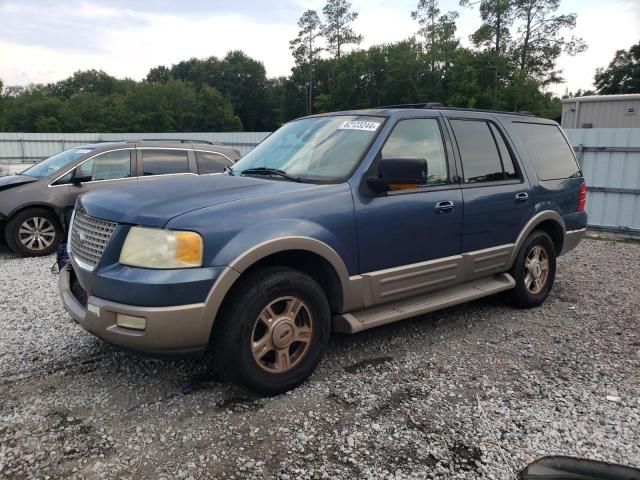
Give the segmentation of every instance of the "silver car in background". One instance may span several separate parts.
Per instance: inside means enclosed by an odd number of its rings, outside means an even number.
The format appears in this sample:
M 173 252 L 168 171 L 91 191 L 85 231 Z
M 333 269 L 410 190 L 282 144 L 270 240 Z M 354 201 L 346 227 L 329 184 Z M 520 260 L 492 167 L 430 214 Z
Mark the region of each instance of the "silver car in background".
M 83 193 L 115 184 L 153 181 L 154 176 L 220 174 L 241 157 L 239 151 L 226 146 L 191 140 L 174 140 L 164 141 L 150 140 L 101 143 L 81 146 L 66 150 L 32 166 L 19 174 L 0 178 L 0 231 L 4 230 L 4 237 L 9 247 L 17 254 L 24 256 L 41 256 L 53 253 L 63 239 L 76 198 Z

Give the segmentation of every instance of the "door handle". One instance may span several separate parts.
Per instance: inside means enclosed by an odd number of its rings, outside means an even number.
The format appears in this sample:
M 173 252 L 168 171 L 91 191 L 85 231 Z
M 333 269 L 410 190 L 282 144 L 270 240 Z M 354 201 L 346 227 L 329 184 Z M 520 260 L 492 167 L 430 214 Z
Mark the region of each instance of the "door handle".
M 520 192 L 515 195 L 515 201 L 518 202 L 525 202 L 528 200 L 529 196 L 527 192 Z
M 454 203 L 451 201 L 440 201 L 435 204 L 435 208 L 437 213 L 449 213 L 453 211 L 454 209 Z

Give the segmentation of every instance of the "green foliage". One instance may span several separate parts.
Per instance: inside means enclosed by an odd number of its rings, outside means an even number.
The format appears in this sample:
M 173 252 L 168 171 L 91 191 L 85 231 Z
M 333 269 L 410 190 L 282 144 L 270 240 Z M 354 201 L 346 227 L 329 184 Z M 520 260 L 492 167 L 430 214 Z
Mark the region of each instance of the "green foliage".
M 594 78 L 597 91 L 600 94 L 619 94 L 640 93 L 640 42 L 628 48 L 630 50 L 618 50 L 606 69 L 598 69 Z
M 574 29 L 576 25 L 576 14 L 554 15 L 560 5 L 560 0 L 515 0 L 515 18 L 520 21 L 519 34 L 513 47 L 514 60 L 521 71 L 545 83 L 557 83 L 562 81 L 559 71 L 555 69 L 557 60 L 562 53 L 573 55 L 586 50 L 586 45 L 582 39 L 574 36 L 565 37 L 566 31 Z
M 326 21 L 323 27 L 322 32 L 326 39 L 329 52 L 336 58 L 340 58 L 345 45 L 358 45 L 363 41 L 363 36 L 355 33 L 351 26 L 352 22 L 358 17 L 358 13 L 351 11 L 351 3 L 347 0 L 328 0 L 323 10 Z
M 231 131 L 245 129 L 255 131 L 272 131 L 288 120 L 311 113 L 365 108 L 400 103 L 440 102 L 448 106 L 497 109 L 511 111 L 527 110 L 545 117 L 556 118 L 561 112 L 560 100 L 544 90 L 545 85 L 562 80 L 556 62 L 561 53 L 575 54 L 586 48 L 581 40 L 567 35 L 577 22 L 574 14 L 555 15 L 561 0 L 459 0 L 461 6 L 478 6 L 481 24 L 471 37 L 473 48 L 462 47 L 456 35 L 457 12 L 441 13 L 437 0 L 420 0 L 411 15 L 418 23 L 417 35 L 400 41 L 344 52 L 344 45 L 358 45 L 363 38 L 350 27 L 357 15 L 347 0 L 328 0 L 323 10 L 324 23 L 314 10 L 306 10 L 298 21 L 299 35 L 289 43 L 295 62 L 289 77 L 267 78 L 264 65 L 241 51 L 231 51 L 223 58 L 188 59 L 170 66 L 161 65 L 150 69 L 144 81 L 115 78 L 100 70 L 78 71 L 68 78 L 52 84 L 5 88 L 0 80 L 0 129 L 10 131 L 59 132 L 142 132 Z M 625 51 L 619 51 L 607 69 L 597 70 L 596 81 L 599 94 L 640 92 L 640 43 Z M 322 55 L 325 45 L 330 55 Z

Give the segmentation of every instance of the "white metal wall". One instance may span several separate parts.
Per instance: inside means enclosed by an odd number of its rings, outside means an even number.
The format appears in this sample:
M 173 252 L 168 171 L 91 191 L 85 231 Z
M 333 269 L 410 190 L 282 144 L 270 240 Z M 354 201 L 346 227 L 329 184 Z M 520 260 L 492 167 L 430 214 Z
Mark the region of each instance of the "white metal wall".
M 589 216 L 589 225 L 595 229 L 635 235 L 640 235 L 640 128 L 604 128 L 602 129 L 567 129 L 566 132 L 569 137 L 581 164 L 587 186 L 587 212 Z
M 563 100 L 562 118 L 561 123 L 563 128 L 581 129 L 586 124 L 591 124 L 591 128 L 640 128 L 640 95 L 611 95 L 613 96 L 581 97 L 573 99 L 567 99 Z
M 581 163 L 589 190 L 587 205 L 589 224 L 592 228 L 640 235 L 640 128 L 613 128 L 595 129 L 566 129 L 567 133 Z M 76 145 L 98 141 L 115 140 L 186 138 L 220 142 L 238 149 L 245 155 L 269 134 L 265 132 L 233 132 L 221 133 L 93 134 L 80 133 L 60 134 L 14 133 L 0 133 L 0 175 L 10 173 L 25 169 L 24 162 L 32 163 Z
M 0 133 L 0 175 L 11 173 L 24 169 L 26 164 L 34 163 L 74 146 L 103 141 L 149 139 L 182 139 L 205 140 L 213 142 L 218 142 L 237 149 L 244 155 L 268 136 L 269 132 L 239 132 L 205 133 L 200 132 L 196 133 Z

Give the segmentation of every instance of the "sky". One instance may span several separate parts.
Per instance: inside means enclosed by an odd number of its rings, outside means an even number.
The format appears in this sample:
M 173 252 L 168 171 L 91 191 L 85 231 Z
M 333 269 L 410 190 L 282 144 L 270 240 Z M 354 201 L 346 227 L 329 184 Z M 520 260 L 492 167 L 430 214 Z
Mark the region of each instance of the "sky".
M 101 69 L 114 76 L 141 80 L 153 66 L 170 65 L 192 57 L 224 56 L 228 50 L 239 49 L 264 63 L 268 76 L 288 75 L 293 63 L 288 42 L 298 34 L 297 20 L 306 9 L 321 10 L 325 0 L 153 0 L 0 0 L 0 77 L 6 86 L 59 81 L 82 69 Z M 558 62 L 566 82 L 549 88 L 554 94 L 562 95 L 566 90 L 591 89 L 596 67 L 606 67 L 617 49 L 626 49 L 640 40 L 640 0 L 562 0 L 559 13 L 577 12 L 577 27 L 574 33 L 584 39 L 589 47 L 587 51 L 574 57 L 562 56 Z M 407 38 L 417 31 L 417 24 L 409 17 L 418 0 L 351 0 L 354 10 L 360 13 L 353 28 L 364 36 L 363 47 Z M 441 11 L 457 10 L 460 14 L 457 34 L 463 44 L 469 45 L 468 37 L 481 23 L 476 9 L 458 7 L 458 0 L 440 0 Z

